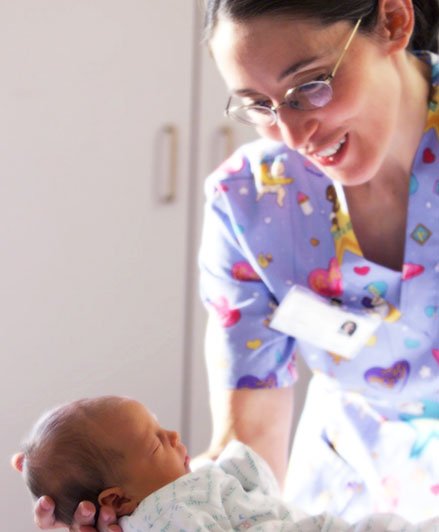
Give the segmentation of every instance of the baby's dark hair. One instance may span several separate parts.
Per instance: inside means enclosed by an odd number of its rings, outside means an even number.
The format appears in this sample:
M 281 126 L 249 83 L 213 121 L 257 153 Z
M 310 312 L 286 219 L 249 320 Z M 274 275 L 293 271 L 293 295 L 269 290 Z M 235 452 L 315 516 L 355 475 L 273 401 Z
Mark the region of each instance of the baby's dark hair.
M 23 473 L 27 486 L 36 498 L 47 495 L 55 501 L 55 518 L 69 526 L 72 522 L 74 513 L 79 503 L 84 500 L 92 502 L 98 511 L 98 496 L 104 489 L 118 485 L 121 480 L 118 468 L 124 455 L 98 440 L 105 439 L 105 425 L 98 422 L 105 416 L 111 420 L 111 410 L 115 408 L 118 398 L 107 397 L 94 399 L 84 399 L 59 407 L 43 416 L 37 423 L 24 447 Z

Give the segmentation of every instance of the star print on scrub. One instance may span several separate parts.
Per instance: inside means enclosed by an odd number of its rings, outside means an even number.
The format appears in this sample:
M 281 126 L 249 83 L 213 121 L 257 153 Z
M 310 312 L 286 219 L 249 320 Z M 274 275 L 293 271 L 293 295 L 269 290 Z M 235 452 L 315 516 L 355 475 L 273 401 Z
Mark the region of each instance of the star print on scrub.
M 294 441 L 290 473 L 285 488 L 285 495 L 309 513 L 329 511 L 352 521 L 376 510 L 397 512 L 410 521 L 416 522 L 439 514 L 439 440 L 436 436 L 437 409 L 424 406 L 439 404 L 439 64 L 436 55 L 423 53 L 422 58 L 432 66 L 432 95 L 424 134 L 417 149 L 410 178 L 403 264 L 402 271 L 391 270 L 364 257 L 353 229 L 343 188 L 330 180 L 299 154 L 278 142 L 260 139 L 241 147 L 226 166 L 220 167 L 206 182 L 206 204 L 200 260 L 202 296 L 210 313 L 206 355 L 210 388 L 263 388 L 292 386 L 298 377 L 295 358 L 290 355 L 298 350 L 313 373 L 304 410 Z M 269 319 L 294 284 L 308 288 L 349 311 L 369 314 L 380 320 L 380 325 L 353 359 L 347 359 L 312 344 L 271 329 Z M 408 405 L 423 405 L 421 418 L 413 409 L 407 412 Z M 283 190 L 273 188 L 261 194 L 263 179 L 266 186 L 279 185 Z M 318 315 L 310 325 L 319 334 L 320 324 Z M 291 181 L 279 183 L 269 182 L 273 178 Z

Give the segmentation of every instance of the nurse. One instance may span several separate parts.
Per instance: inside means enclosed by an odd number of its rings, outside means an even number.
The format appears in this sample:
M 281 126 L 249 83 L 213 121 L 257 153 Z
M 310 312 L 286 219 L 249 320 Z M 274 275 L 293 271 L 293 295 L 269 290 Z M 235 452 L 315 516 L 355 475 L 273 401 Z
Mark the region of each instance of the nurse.
M 232 437 L 244 441 L 267 460 L 282 484 L 286 475 L 285 496 L 308 513 L 331 512 L 353 522 L 375 511 L 398 513 L 413 523 L 438 515 L 439 511 L 439 79 L 437 48 L 438 2 L 430 0 L 208 0 L 206 10 L 206 42 L 230 92 L 225 114 L 258 129 L 262 139 L 242 147 L 208 179 L 203 241 L 200 255 L 202 295 L 210 315 L 207 339 L 207 359 L 214 429 L 208 454 L 214 458 Z M 314 373 L 293 447 L 287 475 L 296 357 L 299 352 Z M 46 497 L 36 505 L 36 520 L 43 530 L 54 526 L 52 502 Z M 86 502 L 78 510 L 77 526 L 93 523 L 94 509 Z M 110 512 L 102 511 L 97 529 L 119 531 Z M 356 324 L 355 335 L 340 334 L 340 327 L 350 320 Z M 95 530 L 83 525 L 83 532 Z

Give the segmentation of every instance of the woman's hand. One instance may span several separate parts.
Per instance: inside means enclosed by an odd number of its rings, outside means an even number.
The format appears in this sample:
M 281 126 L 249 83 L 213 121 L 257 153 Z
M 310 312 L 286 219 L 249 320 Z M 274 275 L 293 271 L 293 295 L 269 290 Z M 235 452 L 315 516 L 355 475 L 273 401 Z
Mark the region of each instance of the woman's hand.
M 79 504 L 74 516 L 74 520 L 72 524 L 69 528 L 70 532 L 122 532 L 122 529 L 116 524 L 117 520 L 115 515 L 112 509 L 108 507 L 102 507 L 98 516 L 97 528 L 94 528 L 95 512 L 95 508 L 93 504 L 87 501 L 84 501 Z M 34 511 L 34 517 L 36 525 L 43 530 L 49 530 L 57 528 L 68 528 L 65 524 L 55 520 L 54 513 L 55 506 L 53 500 L 47 496 L 43 496 L 37 502 Z
M 56 521 L 54 514 L 55 505 L 52 499 L 46 496 L 42 496 L 37 502 L 34 508 L 34 521 L 37 526 L 42 529 L 45 530 L 60 528 L 66 528 L 66 525 L 60 522 Z
M 74 515 L 74 519 L 69 532 L 122 532 L 122 530 L 117 524 L 117 518 L 112 508 L 103 506 L 100 509 L 97 521 L 97 528 L 94 528 L 95 516 L 96 510 L 93 504 L 87 501 L 82 501 L 78 506 Z M 48 496 L 43 496 L 37 502 L 34 509 L 34 520 L 36 525 L 43 530 L 50 530 L 69 527 L 63 523 L 56 520 L 54 513 L 55 505 L 54 501 Z M 22 474 L 24 456 L 22 452 L 14 455 L 11 461 L 14 468 Z

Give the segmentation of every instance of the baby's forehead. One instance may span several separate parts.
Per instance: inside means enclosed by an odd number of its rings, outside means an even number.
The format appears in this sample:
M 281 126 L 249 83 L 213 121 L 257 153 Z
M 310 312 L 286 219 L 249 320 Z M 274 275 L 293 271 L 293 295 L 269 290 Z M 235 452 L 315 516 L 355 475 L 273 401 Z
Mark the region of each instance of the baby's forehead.
M 122 427 L 127 430 L 131 427 L 133 429 L 139 426 L 157 425 L 157 416 L 151 412 L 141 403 L 135 399 L 127 398 L 117 398 L 111 403 L 106 404 L 104 409 L 98 414 L 96 420 L 102 425 L 109 425 Z

